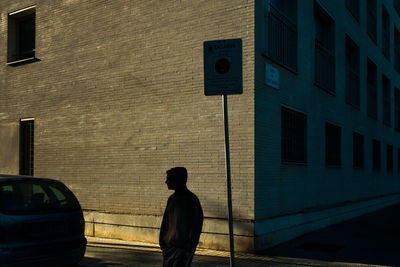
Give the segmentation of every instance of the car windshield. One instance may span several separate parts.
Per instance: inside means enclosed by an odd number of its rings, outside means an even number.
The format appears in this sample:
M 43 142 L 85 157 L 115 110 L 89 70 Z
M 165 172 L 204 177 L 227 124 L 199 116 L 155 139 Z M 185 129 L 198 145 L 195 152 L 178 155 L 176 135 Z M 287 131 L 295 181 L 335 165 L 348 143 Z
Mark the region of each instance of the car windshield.
M 54 213 L 78 210 L 80 209 L 78 201 L 69 189 L 60 182 L 48 180 L 43 180 L 32 178 L 33 179 L 11 180 L 0 182 L 0 212 L 5 214 L 18 215 Z

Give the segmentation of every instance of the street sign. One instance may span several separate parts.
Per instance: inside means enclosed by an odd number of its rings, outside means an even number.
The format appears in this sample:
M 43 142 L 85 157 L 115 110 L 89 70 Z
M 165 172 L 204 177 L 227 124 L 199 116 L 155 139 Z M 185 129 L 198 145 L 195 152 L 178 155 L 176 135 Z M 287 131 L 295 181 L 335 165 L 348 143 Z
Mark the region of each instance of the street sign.
M 207 41 L 203 43 L 204 75 L 204 93 L 206 96 L 215 95 L 242 94 L 243 90 L 242 65 L 242 39 L 227 39 L 225 40 Z

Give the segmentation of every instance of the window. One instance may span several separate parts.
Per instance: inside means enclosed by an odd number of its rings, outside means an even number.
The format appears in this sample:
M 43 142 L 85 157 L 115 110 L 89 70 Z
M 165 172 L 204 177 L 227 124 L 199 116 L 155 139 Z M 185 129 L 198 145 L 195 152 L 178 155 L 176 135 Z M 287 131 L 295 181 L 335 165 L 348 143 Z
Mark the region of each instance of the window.
M 359 0 L 346 0 L 346 7 L 357 21 L 359 22 L 360 14 L 360 9 Z
M 381 167 L 381 156 L 380 145 L 380 141 L 373 139 L 372 142 L 372 170 L 375 171 L 380 171 Z
M 278 63 L 288 68 L 293 71 L 297 71 L 297 0 L 269 0 L 268 3 L 268 45 L 267 53 L 269 57 Z
M 397 170 L 399 174 L 400 172 L 400 148 L 398 148 L 397 151 Z
M 8 14 L 8 42 L 7 59 L 8 63 L 12 63 L 18 61 L 32 59 L 34 59 L 35 55 L 35 7 L 30 7 L 25 9 Z
M 346 103 L 358 109 L 360 108 L 360 51 L 358 46 L 347 36 L 346 37 L 346 78 Z
M 396 0 L 393 1 L 394 8 L 400 17 L 400 1 Z
M 400 73 L 400 34 L 397 28 L 395 26 L 394 29 L 394 67 L 397 72 Z
M 354 132 L 353 133 L 353 168 L 363 168 L 364 166 L 364 136 L 358 133 Z
M 335 95 L 335 45 L 334 47 L 335 36 L 334 38 L 335 30 L 334 21 L 330 17 L 320 6 L 316 4 L 314 9 L 315 27 L 315 84 L 319 87 Z
M 376 0 L 367 0 L 367 32 L 369 36 L 373 41 L 376 45 L 377 41 L 377 4 Z
M 399 132 L 400 132 L 400 90 L 397 88 L 395 88 L 394 93 L 394 103 L 395 107 L 394 110 L 395 130 Z
M 0 182 L 0 212 L 9 215 L 31 215 L 57 213 L 61 213 L 79 211 L 80 209 L 79 203 L 71 191 L 63 184 L 57 181 L 49 181 L 41 179 L 11 179 L 9 180 L 4 180 Z
M 382 77 L 382 84 L 383 96 L 382 100 L 383 116 L 383 123 L 388 126 L 392 125 L 391 124 L 391 113 L 390 115 L 391 109 L 391 103 L 390 94 L 391 96 L 390 89 L 390 81 L 384 74 Z
M 326 166 L 329 167 L 340 167 L 341 165 L 341 127 L 329 123 L 325 123 L 325 150 Z
M 386 158 L 387 162 L 386 167 L 387 165 L 387 171 L 388 173 L 392 173 L 393 171 L 393 146 L 388 144 L 387 145 L 387 151 L 386 149 L 387 153 Z
M 20 143 L 19 147 L 20 157 L 19 161 L 20 167 L 20 175 L 27 175 L 34 176 L 34 119 L 24 119 L 20 121 Z
M 385 8 L 386 7 L 382 6 L 382 52 L 386 59 L 390 61 L 390 18 L 389 14 Z
M 281 114 L 281 156 L 282 162 L 288 162 L 307 163 L 307 116 L 301 113 L 282 107 Z
M 377 68 L 375 64 L 368 58 L 367 61 L 367 115 L 372 118 L 376 120 L 377 120 Z

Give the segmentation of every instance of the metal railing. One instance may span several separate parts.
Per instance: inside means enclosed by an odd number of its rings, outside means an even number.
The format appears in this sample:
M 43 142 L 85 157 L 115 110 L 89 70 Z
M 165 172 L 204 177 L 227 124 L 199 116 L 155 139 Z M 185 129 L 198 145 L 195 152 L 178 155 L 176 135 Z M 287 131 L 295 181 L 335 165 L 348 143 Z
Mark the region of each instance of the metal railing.
M 297 71 L 297 27 L 296 23 L 286 16 L 272 5 L 270 5 L 270 10 L 268 14 L 268 56 L 274 60 L 295 71 Z

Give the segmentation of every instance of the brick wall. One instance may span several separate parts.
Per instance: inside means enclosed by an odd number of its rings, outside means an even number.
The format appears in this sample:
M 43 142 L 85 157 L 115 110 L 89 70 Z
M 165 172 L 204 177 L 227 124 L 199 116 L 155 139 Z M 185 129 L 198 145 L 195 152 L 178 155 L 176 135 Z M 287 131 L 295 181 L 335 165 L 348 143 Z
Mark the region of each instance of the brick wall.
M 1 18 L 0 25 L 0 107 L 0 129 L 10 124 L 18 128 L 19 118 L 35 117 L 35 175 L 58 178 L 66 183 L 78 197 L 84 209 L 93 211 L 141 215 L 162 215 L 169 192 L 164 183 L 166 170 L 175 166 L 186 166 L 189 172 L 188 187 L 200 197 L 206 218 L 227 218 L 226 189 L 222 105 L 220 97 L 204 97 L 203 92 L 203 42 L 207 40 L 243 38 L 244 95 L 229 97 L 233 206 L 235 219 L 254 219 L 254 1 L 143 1 L 115 0 L 111 1 L 67 0 L 60 1 L 42 0 L 36 2 L 36 57 L 41 61 L 14 67 L 6 66 L 7 28 L 7 13 L 32 5 L 30 0 L 0 1 Z M 19 172 L 16 166 L 12 171 L 0 164 L 0 172 Z M 18 148 L 15 144 L 13 158 L 18 157 Z

